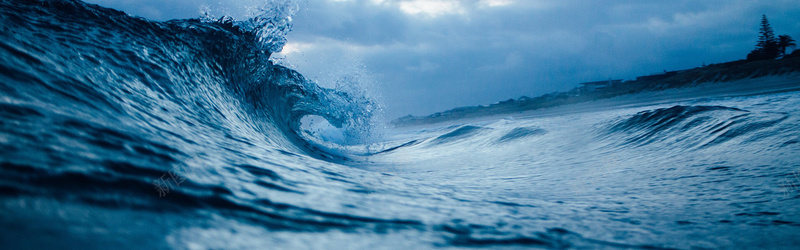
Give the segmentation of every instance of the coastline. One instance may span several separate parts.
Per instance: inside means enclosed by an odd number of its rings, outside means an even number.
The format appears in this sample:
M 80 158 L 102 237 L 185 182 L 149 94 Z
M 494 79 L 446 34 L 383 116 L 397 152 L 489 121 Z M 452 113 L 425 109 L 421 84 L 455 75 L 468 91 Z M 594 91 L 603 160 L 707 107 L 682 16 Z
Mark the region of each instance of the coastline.
M 771 76 L 740 80 L 732 82 L 718 83 L 719 82 L 702 83 L 695 86 L 653 91 L 649 91 L 578 103 L 519 112 L 515 113 L 527 116 L 540 116 L 559 115 L 571 113 L 600 111 L 609 109 L 648 106 L 710 98 L 722 98 L 768 94 L 786 92 L 800 91 L 800 72 L 789 75 L 779 76 Z
M 661 77 L 656 79 L 659 75 L 639 77 L 635 80 L 618 83 L 607 89 L 590 93 L 576 94 L 578 87 L 570 91 L 549 94 L 534 98 L 523 97 L 516 100 L 512 99 L 489 105 L 456 108 L 426 116 L 406 116 L 391 121 L 392 126 L 399 127 L 440 123 L 449 121 L 521 114 L 538 116 L 557 113 L 589 111 L 620 107 L 652 105 L 664 102 L 671 102 L 701 98 L 714 98 L 765 94 L 800 90 L 800 57 L 794 57 L 770 61 L 737 61 L 712 65 L 686 70 L 667 72 Z

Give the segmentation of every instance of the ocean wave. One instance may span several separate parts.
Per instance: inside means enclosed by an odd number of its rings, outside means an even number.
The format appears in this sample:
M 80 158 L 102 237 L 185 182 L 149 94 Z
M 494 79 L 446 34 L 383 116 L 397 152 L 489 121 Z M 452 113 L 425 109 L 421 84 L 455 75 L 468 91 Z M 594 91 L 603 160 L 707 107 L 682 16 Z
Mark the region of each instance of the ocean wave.
M 294 70 L 269 60 L 284 45 L 294 7 L 285 1 L 270 1 L 251 19 L 238 21 L 223 17 L 155 22 L 76 0 L 0 1 L 0 131 L 0 244 L 10 248 L 106 248 L 113 245 L 146 248 L 332 248 L 346 246 L 354 248 L 513 247 L 568 248 L 628 248 L 761 246 L 760 238 L 776 239 L 775 247 L 795 244 L 797 217 L 790 208 L 797 204 L 796 181 L 798 126 L 796 94 L 763 103 L 776 106 L 768 112 L 754 105 L 737 108 L 736 100 L 717 105 L 675 106 L 619 115 L 626 109 L 489 121 L 397 132 L 387 141 L 371 144 L 337 144 L 302 129 L 302 118 L 320 117 L 344 133 L 369 134 L 380 105 L 366 95 L 351 88 L 324 89 Z M 708 238 L 708 243 L 694 244 L 697 238 Z M 752 235 L 752 240 L 730 235 Z
M 712 146 L 750 135 L 749 139 L 744 139 L 744 143 L 764 139 L 764 135 L 758 132 L 772 128 L 789 118 L 788 114 L 763 112 L 757 113 L 732 107 L 718 106 L 683 106 L 679 105 L 674 107 L 643 111 L 628 118 L 615 123 L 608 130 L 613 135 L 621 134 L 625 136 L 621 146 L 640 146 L 658 143 L 664 143 L 668 145 L 676 144 L 685 149 L 691 149 L 697 147 L 703 148 Z

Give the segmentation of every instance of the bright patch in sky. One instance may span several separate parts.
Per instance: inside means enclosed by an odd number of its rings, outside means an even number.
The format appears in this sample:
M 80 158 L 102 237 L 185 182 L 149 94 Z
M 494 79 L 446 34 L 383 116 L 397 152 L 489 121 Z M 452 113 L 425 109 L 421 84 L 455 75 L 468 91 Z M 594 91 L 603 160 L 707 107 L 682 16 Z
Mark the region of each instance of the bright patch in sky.
M 495 7 L 504 6 L 508 5 L 513 4 L 513 1 L 511 0 L 481 0 L 479 4 L 491 7 Z
M 459 1 L 449 0 L 413 0 L 399 3 L 400 10 L 407 14 L 416 15 L 421 15 L 431 17 L 435 17 L 446 14 L 463 14 L 464 11 Z

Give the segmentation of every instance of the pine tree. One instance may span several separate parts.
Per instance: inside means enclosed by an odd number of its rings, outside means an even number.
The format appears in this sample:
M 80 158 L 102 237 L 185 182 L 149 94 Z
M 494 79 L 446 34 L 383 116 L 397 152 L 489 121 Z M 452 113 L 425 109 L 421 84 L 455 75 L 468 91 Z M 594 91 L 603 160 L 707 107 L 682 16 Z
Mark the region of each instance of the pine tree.
M 757 48 L 765 49 L 773 45 L 776 41 L 773 29 L 770 25 L 766 15 L 762 15 L 761 28 L 760 26 L 759 33 L 760 33 Z
M 762 19 L 761 24 L 759 31 L 759 37 L 756 49 L 751 52 L 748 56 L 748 60 L 758 60 L 775 59 L 780 55 L 780 51 L 778 47 L 778 42 L 774 34 L 774 32 L 768 21 L 766 15 L 762 15 Z

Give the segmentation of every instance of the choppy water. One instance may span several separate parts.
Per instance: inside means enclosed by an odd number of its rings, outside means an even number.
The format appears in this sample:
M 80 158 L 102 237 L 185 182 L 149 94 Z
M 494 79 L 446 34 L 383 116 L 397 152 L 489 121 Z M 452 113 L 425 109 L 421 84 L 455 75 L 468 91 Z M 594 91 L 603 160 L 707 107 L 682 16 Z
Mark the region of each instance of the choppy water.
M 546 116 L 528 116 L 395 129 L 367 145 L 336 146 L 299 127 L 305 115 L 321 115 L 350 135 L 368 132 L 376 105 L 366 98 L 346 92 L 321 88 L 295 71 L 268 61 L 269 55 L 281 46 L 289 24 L 280 5 L 253 19 L 241 22 L 188 20 L 152 22 L 107 9 L 72 1 L 0 1 L 0 222 L 0 244 L 5 248 L 401 248 L 502 247 L 583 248 L 791 248 L 800 245 L 800 92 L 695 101 Z

